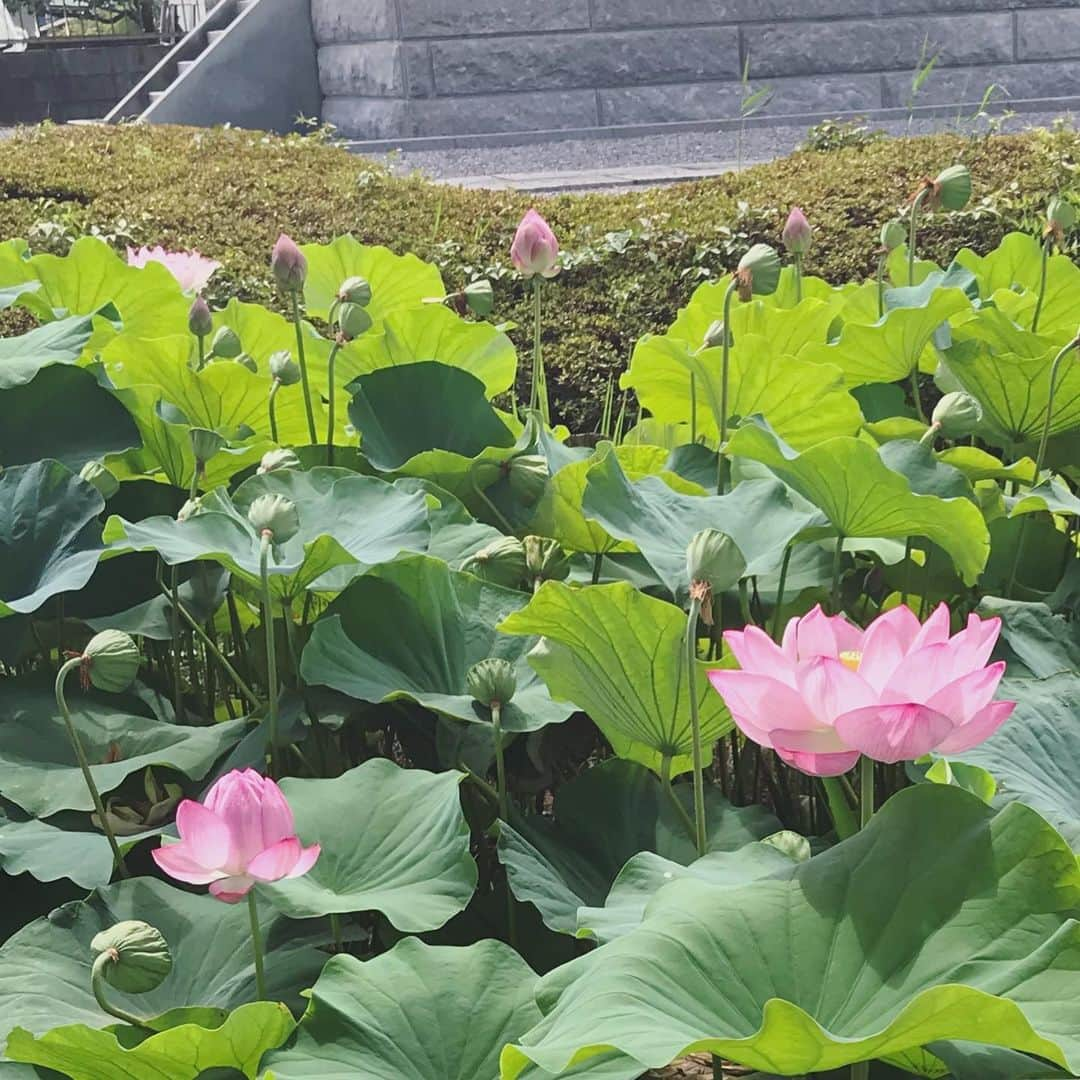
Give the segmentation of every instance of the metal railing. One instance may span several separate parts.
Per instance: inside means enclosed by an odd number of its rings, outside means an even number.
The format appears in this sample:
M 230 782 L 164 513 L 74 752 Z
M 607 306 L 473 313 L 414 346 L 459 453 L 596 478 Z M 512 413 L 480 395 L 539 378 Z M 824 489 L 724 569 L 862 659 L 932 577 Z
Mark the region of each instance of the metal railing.
M 75 43 L 72 39 L 141 38 L 169 43 L 179 40 L 205 17 L 214 0 L 0 0 L 0 53 Z

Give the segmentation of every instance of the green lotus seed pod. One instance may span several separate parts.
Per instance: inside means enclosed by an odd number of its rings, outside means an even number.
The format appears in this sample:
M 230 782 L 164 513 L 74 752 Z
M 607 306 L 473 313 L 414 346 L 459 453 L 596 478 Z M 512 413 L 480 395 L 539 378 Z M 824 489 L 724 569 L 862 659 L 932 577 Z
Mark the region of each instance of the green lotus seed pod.
M 494 306 L 494 294 L 491 282 L 487 278 L 469 283 L 462 292 L 469 310 L 478 317 L 484 318 L 490 314 Z
M 1075 208 L 1066 200 L 1059 195 L 1050 200 L 1047 209 L 1047 219 L 1050 226 L 1062 233 L 1070 232 L 1075 226 L 1077 217 Z
M 368 330 L 372 325 L 372 318 L 360 304 L 350 303 L 342 303 L 339 307 L 337 312 L 336 323 L 342 335 L 349 340 L 353 340 Z
M 743 554 L 730 536 L 715 529 L 706 529 L 696 533 L 687 548 L 687 570 L 690 583 L 702 582 L 710 586 L 714 592 L 721 592 L 735 585 L 746 573 L 747 565 Z
M 286 350 L 274 352 L 269 358 L 268 364 L 271 377 L 284 387 L 301 383 L 302 375 L 299 365 L 293 360 L 291 353 Z
M 109 984 L 124 993 L 137 994 L 149 992 L 159 987 L 172 970 L 172 956 L 168 945 L 161 932 L 143 921 L 130 920 L 120 922 L 96 935 L 91 942 L 91 948 L 95 955 L 95 970 L 100 960 L 102 976 Z
M 371 302 L 372 292 L 369 282 L 361 276 L 352 276 L 345 280 L 338 289 L 337 298 L 341 303 L 355 304 L 365 307 Z
M 201 428 L 191 428 L 189 434 L 193 453 L 200 468 L 212 459 L 226 444 L 226 440 L 218 433 L 209 429 Z
M 109 629 L 96 634 L 88 643 L 82 653 L 82 671 L 93 686 L 100 690 L 111 693 L 119 693 L 128 689 L 136 678 L 141 662 L 141 655 L 135 642 L 128 634 L 118 630 Z
M 261 474 L 287 469 L 301 469 L 301 463 L 299 458 L 292 449 L 283 448 L 270 451 L 263 455 L 257 471 Z
M 526 579 L 527 573 L 524 549 L 521 541 L 514 537 L 501 537 L 486 545 L 463 563 L 462 570 L 493 584 L 511 588 L 519 588 Z
M 242 353 L 234 359 L 233 362 L 245 368 L 253 373 L 257 373 L 258 369 L 257 363 L 253 357 L 246 353 Z
M 248 519 L 258 534 L 269 533 L 275 545 L 286 544 L 298 532 L 300 525 L 297 508 L 292 501 L 279 494 L 267 494 L 257 497 L 251 504 L 248 511 Z
M 769 295 L 775 292 L 779 282 L 782 266 L 780 257 L 774 248 L 766 244 L 756 244 L 747 251 L 738 264 L 738 274 L 740 278 L 740 298 L 747 298 L 747 293 L 754 295 Z M 744 290 L 742 280 L 748 281 L 748 288 Z
M 907 242 L 907 231 L 903 223 L 897 219 L 893 219 L 882 227 L 880 239 L 882 248 L 888 252 L 895 250 Z
M 177 513 L 177 521 L 183 523 L 201 512 L 203 508 L 201 498 L 197 497 L 186 501 Z
M 729 338 L 729 345 L 731 344 L 730 335 L 726 335 L 726 327 L 723 319 L 719 319 L 712 322 L 706 331 L 703 340 L 703 348 L 715 348 L 722 347 L 726 336 Z
M 943 171 L 934 181 L 935 194 L 934 205 L 949 210 L 960 210 L 969 202 L 972 192 L 972 182 L 970 172 L 965 165 L 955 165 Z
M 946 438 L 957 439 L 972 435 L 982 421 L 982 409 L 978 401 L 968 393 L 961 391 L 953 391 L 943 396 L 932 413 L 932 423 Z
M 512 665 L 503 658 L 491 658 L 478 662 L 467 672 L 466 681 L 468 691 L 479 704 L 491 707 L 508 705 L 512 699 L 517 689 L 517 680 Z
M 541 455 L 521 454 L 511 459 L 509 463 L 509 485 L 512 492 L 525 506 L 532 506 L 539 500 L 544 491 L 549 476 L 549 472 L 546 458 Z
M 226 359 L 235 359 L 242 353 L 243 349 L 240 337 L 235 330 L 227 326 L 221 326 L 214 335 L 211 345 L 211 355 L 217 358 Z
M 568 577 L 571 569 L 570 558 L 558 542 L 550 538 L 535 536 L 527 536 L 523 541 L 528 577 L 536 583 L 548 580 L 561 581 Z
M 104 499 L 109 499 L 119 490 L 120 484 L 114 474 L 99 461 L 93 460 L 86 462 L 80 471 L 80 477 L 97 489 Z

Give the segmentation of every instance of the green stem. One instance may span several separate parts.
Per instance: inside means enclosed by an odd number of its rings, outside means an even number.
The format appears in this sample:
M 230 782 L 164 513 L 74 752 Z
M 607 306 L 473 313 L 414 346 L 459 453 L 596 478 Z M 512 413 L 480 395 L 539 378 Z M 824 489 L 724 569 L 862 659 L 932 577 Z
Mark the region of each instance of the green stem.
M 331 930 L 334 941 L 334 948 L 336 953 L 341 953 L 344 951 L 341 916 L 335 912 L 329 915 L 330 920 Z
M 911 589 L 910 588 L 911 564 L 913 548 L 913 537 L 909 536 L 906 541 L 905 552 L 904 579 L 901 594 L 901 604 L 906 606 Z
M 706 855 L 706 840 L 707 832 L 704 787 L 704 759 L 696 684 L 697 644 L 697 628 L 702 602 L 696 598 L 691 600 L 687 622 L 685 641 L 685 654 L 687 674 L 687 686 L 690 709 L 693 759 L 695 841 L 699 857 Z
M 534 310 L 532 379 L 530 397 L 530 412 L 539 409 L 545 423 L 549 422 L 549 415 L 545 381 L 542 372 L 542 301 L 541 297 L 542 279 L 539 275 L 533 278 L 533 306 Z
M 474 493 L 484 504 L 493 516 L 497 525 L 505 531 L 507 535 L 514 536 L 515 529 L 476 481 L 476 468 L 482 461 L 474 461 L 470 467 L 469 474 L 469 481 Z
M 918 377 L 919 373 L 918 366 L 917 361 L 911 371 L 910 378 L 913 401 L 919 420 L 925 423 L 926 418 L 922 403 Z
M 76 656 L 66 661 L 61 667 L 55 681 L 55 697 L 82 774 L 90 795 L 102 829 L 106 836 L 121 875 L 125 878 L 129 876 L 122 852 L 107 817 L 106 810 L 99 791 L 91 773 L 90 765 L 80 738 L 72 720 L 64 691 L 64 685 L 68 674 L 82 664 L 82 656 Z
M 255 893 L 253 889 L 247 893 L 248 899 L 249 917 L 253 951 L 256 983 L 256 1000 L 261 1001 L 267 1000 L 266 983 L 264 969 L 262 934 L 260 926 Z
M 104 974 L 108 965 L 118 963 L 119 955 L 115 949 L 108 949 L 97 956 L 92 966 L 91 979 L 91 986 L 94 997 L 102 1011 L 130 1025 L 150 1030 L 146 1020 L 129 1013 L 108 1001 L 105 988 L 108 984 Z
M 328 387 L 327 398 L 328 420 L 326 445 L 327 449 L 327 464 L 331 466 L 334 464 L 335 399 L 335 361 L 341 346 L 339 342 L 335 340 L 328 358 Z
M 205 365 L 205 335 L 197 335 L 198 357 L 198 363 L 196 371 L 201 371 Z
M 869 1080 L 870 1074 L 870 1061 L 864 1061 L 851 1064 L 851 1080 Z
M 492 731 L 495 749 L 497 777 L 497 795 L 499 816 L 501 821 L 509 823 L 509 801 L 501 719 L 501 704 L 495 700 L 491 705 Z M 514 896 L 507 878 L 506 885 L 508 932 L 509 945 L 513 948 L 517 949 L 517 936 L 516 913 Z
M 858 830 L 858 824 L 844 793 L 841 781 L 835 777 L 823 777 L 821 782 L 825 792 L 831 816 L 838 835 L 841 840 L 847 839 L 855 834 Z
M 790 544 L 785 549 L 781 570 L 771 630 L 771 635 L 775 641 L 780 642 L 780 623 L 782 616 L 783 602 L 788 574 L 794 546 Z
M 865 828 L 869 823 L 874 813 L 875 784 L 874 767 L 874 759 L 864 755 L 860 759 L 860 829 Z
M 719 432 L 718 494 L 722 494 L 725 488 L 726 472 L 724 465 L 724 446 L 727 440 L 729 405 L 729 380 L 731 336 L 730 325 L 731 305 L 738 286 L 737 280 L 734 276 L 725 293 L 723 308 L 723 327 L 721 381 L 721 396 Z
M 1045 298 L 1047 282 L 1049 258 L 1053 243 L 1053 233 L 1046 236 L 1042 248 L 1040 284 L 1038 299 L 1033 318 L 1031 330 L 1033 334 L 1037 333 Z
M 802 263 L 803 257 L 801 253 L 795 253 L 794 258 L 796 304 L 801 303 L 803 296 L 803 274 Z
M 593 558 L 593 562 L 591 580 L 591 584 L 596 585 L 600 582 L 603 564 L 603 552 L 595 552 Z
M 179 614 L 180 604 L 178 588 L 178 566 L 171 566 L 170 571 L 170 584 L 169 588 L 172 604 L 171 620 L 170 618 L 172 645 L 172 672 L 174 712 L 177 723 L 182 723 L 185 715 L 183 706 Z
M 885 272 L 887 265 L 887 253 L 880 256 L 878 262 L 876 276 L 878 307 L 878 319 L 884 318 L 885 313 Z
M 912 203 L 910 218 L 908 254 L 908 286 L 915 286 L 915 281 L 916 248 L 918 216 L 924 200 L 931 188 L 924 188 L 917 193 Z
M 310 388 L 299 303 L 299 290 L 292 292 L 292 307 L 297 343 L 298 362 L 300 369 L 302 386 L 310 443 L 315 446 L 317 440 L 316 429 L 312 405 Z
M 696 417 L 697 405 L 696 375 L 692 371 L 690 374 L 690 445 L 696 445 L 697 439 L 697 421 Z
M 662 785 L 677 814 L 687 831 L 688 836 L 697 846 L 696 825 L 674 792 L 671 781 L 671 772 L 672 760 L 670 756 L 664 755 L 661 761 L 661 773 L 660 777 Z
M 831 591 L 831 604 L 833 615 L 840 614 L 840 586 L 844 537 L 842 533 L 838 535 L 834 551 L 832 584 Z
M 268 405 L 269 423 L 272 441 L 278 444 L 279 440 L 276 416 L 276 396 L 280 388 L 281 384 L 279 380 L 275 379 L 272 384 L 269 392 Z
M 740 613 L 744 625 L 752 625 L 754 621 L 750 606 L 748 582 L 744 577 L 738 583 L 738 590 Z
M 268 569 L 268 562 L 272 541 L 272 535 L 268 529 L 262 533 L 260 556 L 260 575 L 262 590 L 263 614 L 268 680 L 268 719 L 271 766 L 271 772 L 274 779 L 279 776 L 279 756 L 277 743 L 278 727 L 278 685 L 273 608 Z
M 921 445 L 928 445 L 933 449 L 934 441 L 940 428 L 940 423 L 932 423 L 924 434 L 919 440 Z

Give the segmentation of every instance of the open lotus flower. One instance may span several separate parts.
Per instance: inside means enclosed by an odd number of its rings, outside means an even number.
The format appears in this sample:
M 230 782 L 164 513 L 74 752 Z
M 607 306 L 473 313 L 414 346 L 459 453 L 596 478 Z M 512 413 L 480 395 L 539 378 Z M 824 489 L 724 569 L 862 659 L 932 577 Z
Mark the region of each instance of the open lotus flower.
M 853 767 L 861 754 L 889 764 L 918 758 L 932 751 L 955 755 L 987 740 L 1009 717 L 1016 703 L 992 700 L 1006 666 L 1003 662 L 986 665 L 1000 632 L 1000 620 L 970 616 L 966 628 L 951 637 L 949 608 L 942 603 L 924 625 L 906 605 L 882 614 L 864 632 L 840 616 L 827 617 L 818 606 L 805 617 L 790 620 L 780 646 L 755 626 L 723 635 L 742 670 L 709 672 L 710 681 L 723 696 L 739 729 L 757 744 L 774 749 L 784 761 L 813 776 L 837 776 Z
M 216 270 L 220 268 L 220 263 L 200 255 L 197 251 L 183 252 L 170 252 L 159 246 L 152 248 L 143 246 L 137 249 L 127 248 L 127 265 L 142 268 L 152 261 L 163 264 L 178 282 L 185 293 L 195 293 L 202 290 Z
M 527 279 L 539 274 L 544 277 L 554 277 L 559 271 L 558 261 L 559 247 L 557 238 L 544 218 L 534 209 L 530 209 L 523 218 L 517 229 L 511 248 L 511 260 L 516 269 Z
M 157 848 L 152 854 L 157 865 L 174 879 L 194 884 L 208 884 L 211 895 L 232 904 L 244 898 L 256 883 L 304 876 L 316 862 L 321 850 L 318 844 L 304 848 L 295 834 L 294 816 L 277 783 L 250 769 L 233 771 L 220 778 L 207 793 L 204 803 L 184 799 L 175 818 L 181 841 Z

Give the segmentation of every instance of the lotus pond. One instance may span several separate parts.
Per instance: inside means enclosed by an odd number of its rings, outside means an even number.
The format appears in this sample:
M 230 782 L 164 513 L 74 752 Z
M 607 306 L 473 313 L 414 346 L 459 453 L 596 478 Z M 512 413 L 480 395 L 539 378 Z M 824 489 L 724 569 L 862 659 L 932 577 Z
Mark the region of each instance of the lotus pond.
M 523 219 L 510 257 L 535 296 L 530 325 L 498 324 L 499 292 L 481 280 L 448 295 L 437 266 L 344 236 L 324 246 L 281 239 L 266 261 L 289 316 L 235 300 L 215 311 L 199 295 L 217 264 L 193 253 L 119 252 L 87 236 L 62 257 L 0 245 L 0 308 L 19 308 L 27 332 L 0 340 L 0 1042 L 0 1080 L 345 1080 L 636 1080 L 693 1057 L 699 1076 L 1044 1078 L 1080 1075 L 1080 561 L 1080 270 L 1059 251 L 1076 218 L 1065 198 L 1050 200 L 1043 235 L 1009 234 L 995 251 L 960 250 L 946 267 L 917 258 L 920 219 L 962 208 L 971 193 L 968 171 L 956 166 L 921 184 L 899 218 L 867 233 L 878 274 L 837 288 L 802 272 L 814 215 L 794 209 L 776 247 L 754 245 L 729 276 L 700 285 L 667 333 L 642 338 L 594 433 L 569 432 L 549 408 L 543 361 L 546 280 L 561 271 L 557 239 L 538 213 Z

